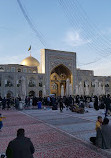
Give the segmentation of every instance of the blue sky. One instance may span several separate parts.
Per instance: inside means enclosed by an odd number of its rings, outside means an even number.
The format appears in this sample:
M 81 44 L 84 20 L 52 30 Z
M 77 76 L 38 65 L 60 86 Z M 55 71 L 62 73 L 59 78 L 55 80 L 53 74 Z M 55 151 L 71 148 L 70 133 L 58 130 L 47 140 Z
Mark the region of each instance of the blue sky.
M 40 62 L 40 49 L 46 48 L 51 49 L 57 49 L 67 51 L 73 51 L 77 53 L 77 64 L 78 68 L 85 69 L 89 69 L 94 70 L 94 75 L 111 75 L 111 69 L 110 71 L 111 63 L 111 22 L 110 18 L 111 12 L 110 5 L 111 7 L 111 0 L 49 0 L 21 0 L 22 5 L 34 26 L 34 27 L 39 34 L 42 34 L 42 40 L 46 42 L 41 43 L 40 38 L 36 34 L 31 28 L 25 18 L 16 0 L 7 1 L 1 0 L 0 3 L 0 64 L 6 64 L 10 63 L 19 64 L 25 57 L 29 56 L 28 48 L 31 44 L 32 47 L 31 52 L 33 57 L 37 58 Z

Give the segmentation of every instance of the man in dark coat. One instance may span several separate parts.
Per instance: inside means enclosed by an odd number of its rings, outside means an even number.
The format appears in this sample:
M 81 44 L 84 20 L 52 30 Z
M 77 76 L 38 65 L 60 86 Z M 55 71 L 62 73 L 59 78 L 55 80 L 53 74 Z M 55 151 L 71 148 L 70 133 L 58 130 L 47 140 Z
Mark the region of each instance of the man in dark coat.
M 18 109 L 19 107 L 19 98 L 17 98 L 19 97 L 15 98 L 15 108 Z
M 6 107 L 6 98 L 4 97 L 2 101 L 2 109 L 5 109 Z
M 23 133 L 25 133 L 24 129 L 18 129 L 17 133 L 17 137 L 13 140 L 10 142 L 9 143 L 7 148 L 6 153 L 7 158 L 33 158 L 33 154 L 35 150 L 33 145 L 30 139 L 24 136 L 25 134 Z
M 7 109 L 11 108 L 10 107 L 10 98 L 7 98 L 6 102 L 7 100 Z
M 52 108 L 53 110 L 57 110 L 57 107 L 56 100 L 55 96 L 52 96 L 51 101 Z
M 70 106 L 69 104 L 70 108 L 74 103 L 74 100 L 70 94 L 68 101 L 69 99 L 69 102 Z
M 63 101 L 61 97 L 60 96 L 59 104 L 60 108 L 60 112 L 62 112 L 64 107 L 63 105 Z

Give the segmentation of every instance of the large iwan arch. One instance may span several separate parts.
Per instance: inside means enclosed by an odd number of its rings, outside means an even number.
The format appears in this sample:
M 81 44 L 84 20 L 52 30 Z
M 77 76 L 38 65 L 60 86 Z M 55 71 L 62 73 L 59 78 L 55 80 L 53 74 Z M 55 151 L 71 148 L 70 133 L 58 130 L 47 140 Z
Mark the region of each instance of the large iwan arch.
M 66 81 L 68 78 L 71 84 L 73 83 L 72 80 L 72 74 L 70 70 L 65 66 L 62 64 L 59 65 L 52 69 L 51 73 L 50 74 L 50 90 L 51 94 L 55 94 L 56 96 L 60 96 L 61 94 L 61 86 L 65 87 L 64 88 L 64 92 L 66 92 Z

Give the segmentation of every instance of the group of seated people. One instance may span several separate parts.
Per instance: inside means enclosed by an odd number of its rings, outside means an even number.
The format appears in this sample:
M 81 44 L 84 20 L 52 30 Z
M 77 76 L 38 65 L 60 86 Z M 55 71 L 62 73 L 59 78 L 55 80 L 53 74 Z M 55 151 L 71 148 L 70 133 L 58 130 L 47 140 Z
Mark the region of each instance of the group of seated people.
M 76 104 L 75 104 L 69 108 L 72 112 L 76 112 L 82 114 L 85 112 L 84 107 L 82 106 L 80 106 Z
M 102 117 L 100 116 L 98 116 L 98 120 L 96 122 L 96 129 L 95 127 L 96 133 L 96 137 L 90 137 L 90 141 L 95 145 L 100 148 L 105 149 L 110 149 L 111 147 L 111 125 L 109 125 L 109 119 L 105 117 L 102 121 Z

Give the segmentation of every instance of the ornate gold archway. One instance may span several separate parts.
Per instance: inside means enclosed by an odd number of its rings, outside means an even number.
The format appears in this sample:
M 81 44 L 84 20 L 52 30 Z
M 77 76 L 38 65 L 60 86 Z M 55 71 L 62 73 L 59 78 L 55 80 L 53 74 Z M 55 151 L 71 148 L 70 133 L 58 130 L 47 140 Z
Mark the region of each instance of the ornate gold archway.
M 72 74 L 70 70 L 65 66 L 62 64 L 59 65 L 52 69 L 51 73 L 50 74 L 50 90 L 51 94 L 55 94 L 56 96 L 60 96 L 61 94 L 61 87 L 63 84 L 64 88 L 64 93 L 66 90 L 66 80 L 69 79 L 71 84 L 72 82 Z

